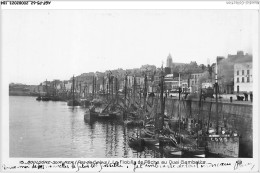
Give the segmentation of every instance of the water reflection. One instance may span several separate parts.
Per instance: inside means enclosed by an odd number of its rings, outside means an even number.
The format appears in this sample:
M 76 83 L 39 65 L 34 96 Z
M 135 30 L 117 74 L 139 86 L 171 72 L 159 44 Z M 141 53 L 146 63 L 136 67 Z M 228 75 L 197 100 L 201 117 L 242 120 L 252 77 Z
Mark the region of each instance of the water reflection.
M 161 149 L 159 148 L 151 148 L 145 147 L 137 149 L 130 148 L 128 144 L 128 134 L 133 132 L 134 128 L 126 128 L 120 121 L 92 121 L 84 120 L 84 114 L 87 109 L 80 107 L 71 107 L 67 106 L 66 102 L 37 102 L 34 97 L 10 97 L 10 157 L 51 157 L 55 158 L 64 157 L 105 158 L 110 158 L 114 157 L 121 158 L 156 158 L 165 157 Z

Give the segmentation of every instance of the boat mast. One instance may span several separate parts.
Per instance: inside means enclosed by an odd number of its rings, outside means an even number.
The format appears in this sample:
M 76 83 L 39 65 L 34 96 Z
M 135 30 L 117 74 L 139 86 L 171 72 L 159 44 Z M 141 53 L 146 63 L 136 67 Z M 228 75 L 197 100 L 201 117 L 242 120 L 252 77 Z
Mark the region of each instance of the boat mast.
M 116 103 L 118 103 L 118 76 L 116 76 L 115 79 L 115 91 Z
M 95 74 L 94 79 L 94 95 L 96 98 L 97 95 L 97 91 L 96 93 L 97 87 L 96 83 L 97 79 Z
M 144 85 L 144 109 L 146 113 L 146 105 L 147 91 L 147 75 L 145 72 Z
M 127 74 L 126 72 L 125 79 L 125 92 L 124 90 L 125 98 L 125 106 L 127 102 L 126 100 L 127 98 L 126 99 L 127 95 Z
M 107 93 L 106 97 L 107 95 L 107 101 L 109 98 L 109 84 L 110 80 L 109 77 L 110 79 L 109 74 L 107 74 L 107 81 L 106 79 L 107 83 L 107 90 L 106 95 Z
M 105 93 L 105 76 L 103 76 L 103 83 L 102 81 L 103 85 L 103 87 L 102 90 L 103 88 L 102 94 L 106 94 Z M 106 95 L 102 95 L 104 96 Z
M 134 74 L 134 81 L 133 94 L 133 101 L 135 105 L 135 93 L 136 87 L 135 89 L 136 85 L 136 78 Z
M 181 89 L 180 78 L 180 72 L 179 75 L 179 86 L 178 84 L 179 88 L 179 101 L 180 99 L 181 94 L 180 96 L 181 93 Z
M 111 79 L 111 96 L 113 100 L 114 88 L 113 84 L 114 85 L 113 79 L 114 81 L 114 76 L 112 74 Z
M 85 100 L 87 97 L 87 82 L 85 82 L 84 93 Z
M 74 74 L 73 77 L 72 89 L 73 99 L 73 103 L 75 99 L 74 92 L 74 87 L 75 83 L 74 78 Z
M 79 99 L 81 96 L 81 82 L 79 82 Z
M 179 97 L 178 110 L 179 124 L 179 132 L 180 146 L 182 142 L 181 141 L 181 134 L 180 136 L 181 132 L 181 119 L 180 106 L 180 96 L 181 92 L 180 81 L 180 72 L 179 75 L 179 86 L 178 84 L 179 88 Z
M 48 95 L 48 91 L 47 84 L 47 78 L 46 80 L 46 97 Z
M 94 100 L 95 85 L 95 76 L 93 76 L 93 80 L 92 89 L 92 96 Z
M 218 134 L 219 123 L 218 120 L 219 122 L 218 111 L 218 80 L 217 71 L 218 73 L 217 68 L 217 58 L 216 60 L 216 67 L 215 82 L 215 89 L 216 103 L 216 134 Z
M 110 98 L 111 90 L 111 70 L 108 75 L 108 96 L 109 94 L 108 99 Z
M 161 74 L 160 89 L 160 95 L 161 109 L 161 116 L 162 120 L 160 130 L 163 126 L 164 122 L 164 98 L 163 100 L 164 87 L 163 82 L 164 84 L 163 71 L 163 64 L 161 70 Z

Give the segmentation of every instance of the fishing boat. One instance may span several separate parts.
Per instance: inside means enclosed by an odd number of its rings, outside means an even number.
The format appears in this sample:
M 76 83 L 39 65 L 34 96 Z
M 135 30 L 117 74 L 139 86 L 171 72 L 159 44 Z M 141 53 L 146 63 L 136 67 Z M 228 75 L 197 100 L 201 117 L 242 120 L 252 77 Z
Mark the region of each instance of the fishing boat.
M 61 100 L 59 96 L 55 95 L 50 98 L 52 101 L 60 101 Z
M 93 120 L 112 120 L 117 118 L 118 117 L 117 114 L 111 114 L 109 111 L 109 107 L 110 103 L 103 103 L 105 102 L 99 99 L 94 99 L 91 103 L 91 105 L 84 115 L 84 119 Z
M 75 80 L 73 75 L 72 86 L 72 92 L 71 90 L 72 95 L 72 99 L 67 102 L 67 105 L 70 106 L 80 106 L 80 102 L 79 101 L 75 99 Z
M 198 144 L 202 144 L 197 140 L 199 140 L 198 135 L 198 131 L 199 129 L 195 127 L 195 119 L 191 117 L 187 118 L 182 118 L 181 113 L 180 106 L 181 100 L 180 93 L 182 92 L 179 92 L 178 116 L 178 120 L 175 123 L 174 130 L 172 130 L 169 126 L 169 119 L 164 123 L 165 125 L 161 134 L 162 134 L 164 138 L 162 138 L 165 144 L 168 148 L 166 146 L 166 153 L 171 154 L 170 150 L 173 148 L 175 153 L 175 149 L 178 155 L 179 153 L 181 157 L 194 157 L 201 156 L 205 155 L 205 146 Z M 179 88 L 180 86 L 180 73 L 179 75 Z
M 222 127 L 220 127 L 219 122 L 218 98 L 218 94 L 219 88 L 218 89 L 217 62 L 216 64 L 216 68 L 215 83 L 214 88 L 215 86 L 215 94 L 216 114 L 216 129 L 209 129 L 209 125 L 207 130 L 209 134 L 204 137 L 204 139 L 206 142 L 206 147 L 207 155 L 210 157 L 221 157 L 234 158 L 238 158 L 239 156 L 239 145 L 240 137 L 236 130 L 227 130 L 225 132 L 225 125 Z M 210 113 L 208 122 L 209 124 L 210 118 Z M 228 134 L 227 132 L 231 132 L 229 131 L 233 131 L 232 132 Z M 222 129 L 220 133 L 220 128 Z
M 221 134 L 223 135 L 208 135 L 206 138 L 207 145 L 206 148 L 207 153 L 208 157 L 213 157 L 232 158 L 238 158 L 239 156 L 239 137 L 237 134 L 229 135 Z
M 169 157 L 181 157 L 183 155 L 183 151 L 181 149 L 168 145 L 167 145 L 163 147 L 163 150 L 166 156 Z
M 48 91 L 47 78 L 46 80 L 46 87 L 45 85 L 46 89 L 46 95 L 41 97 L 41 100 L 44 101 L 50 101 L 51 99 Z
M 142 120 L 136 119 L 138 120 L 125 120 L 124 123 L 127 127 L 142 127 L 144 124 L 143 120 Z
M 37 101 L 41 101 L 42 99 L 41 95 L 40 97 L 39 95 L 36 99 Z
M 144 146 L 144 140 L 145 139 L 141 138 L 140 133 L 140 129 L 135 129 L 134 131 L 129 133 L 128 136 L 128 140 L 129 138 L 128 142 L 129 146 L 133 148 L 134 146 L 134 148 L 136 147 L 140 147 Z
M 50 101 L 52 99 L 48 96 L 44 96 L 40 99 L 43 101 Z
M 154 110 L 154 117 L 146 121 L 144 129 L 142 131 L 142 136 L 144 137 L 146 146 L 147 145 L 154 145 L 158 147 L 162 145 L 163 144 L 165 139 L 163 135 L 161 134 L 164 124 L 164 115 L 165 105 L 165 101 L 163 97 L 163 81 L 164 83 L 163 76 L 163 66 L 162 68 L 161 74 L 160 91 L 160 96 L 161 112 L 159 113 L 157 113 L 157 107 L 158 101 L 155 105 Z
M 80 101 L 80 105 L 86 108 L 89 108 L 90 104 L 91 106 L 91 101 L 88 99 L 81 99 Z

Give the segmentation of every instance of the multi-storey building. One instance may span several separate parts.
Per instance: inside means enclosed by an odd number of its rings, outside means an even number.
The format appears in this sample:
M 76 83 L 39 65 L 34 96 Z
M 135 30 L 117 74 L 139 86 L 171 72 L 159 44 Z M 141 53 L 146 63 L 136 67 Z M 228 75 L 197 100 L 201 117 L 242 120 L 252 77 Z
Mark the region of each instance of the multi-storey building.
M 238 93 L 241 92 L 252 92 L 253 87 L 252 66 L 252 62 L 249 62 L 245 63 L 240 63 L 234 64 L 234 91 Z
M 197 92 L 199 89 L 200 88 L 199 79 L 203 74 L 204 73 L 192 73 L 191 75 L 190 82 L 191 92 Z

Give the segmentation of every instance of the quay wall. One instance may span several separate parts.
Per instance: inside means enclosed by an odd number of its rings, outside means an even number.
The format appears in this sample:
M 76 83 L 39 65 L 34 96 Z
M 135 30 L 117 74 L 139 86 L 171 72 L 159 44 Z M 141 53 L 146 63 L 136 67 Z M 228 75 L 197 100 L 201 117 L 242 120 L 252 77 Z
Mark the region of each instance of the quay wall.
M 216 129 L 218 121 L 218 131 L 220 132 L 222 128 L 228 129 L 231 133 L 237 131 L 240 137 L 240 148 L 239 152 L 240 157 L 253 157 L 253 127 L 252 123 L 253 119 L 253 108 L 251 104 L 224 103 L 220 102 L 216 103 L 217 102 L 204 101 L 200 102 L 196 100 L 181 100 L 169 98 L 165 98 L 165 114 L 178 122 L 180 115 L 181 119 L 188 118 L 194 118 L 197 123 L 199 119 L 201 123 L 205 130 L 208 124 L 210 128 Z M 160 112 L 160 106 L 158 106 L 156 111 Z M 218 109 L 215 108 L 218 106 Z

